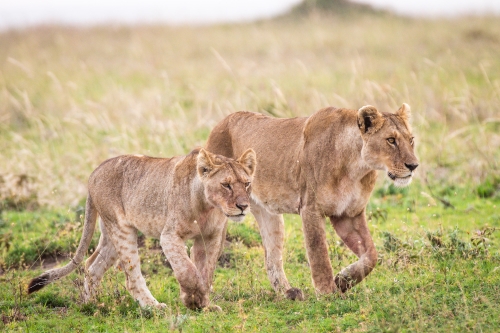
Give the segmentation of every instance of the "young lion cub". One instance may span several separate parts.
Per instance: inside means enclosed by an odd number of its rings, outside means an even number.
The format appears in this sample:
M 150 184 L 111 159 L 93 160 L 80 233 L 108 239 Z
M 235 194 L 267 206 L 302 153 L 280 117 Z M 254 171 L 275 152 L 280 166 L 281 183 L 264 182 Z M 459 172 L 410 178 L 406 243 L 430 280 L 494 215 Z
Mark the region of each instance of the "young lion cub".
M 35 278 L 29 284 L 28 293 L 35 292 L 51 282 L 67 275 L 81 263 L 93 236 L 98 214 L 101 218 L 101 234 L 98 246 L 86 263 L 86 272 L 83 300 L 87 301 L 92 297 L 106 270 L 117 261 L 125 273 L 127 289 L 141 306 L 165 307 L 152 296 L 141 273 L 137 242 L 137 229 L 149 237 L 159 238 L 163 250 L 172 267 L 181 289 L 181 300 L 189 309 L 202 308 L 209 305 L 209 292 L 224 232 L 227 217 L 240 222 L 249 211 L 250 186 L 256 167 L 256 156 L 252 149 L 246 150 L 238 160 L 212 154 L 200 148 L 185 156 L 170 158 L 155 158 L 143 156 L 120 156 L 105 161 L 91 174 L 88 184 L 88 194 L 83 234 L 75 255 L 66 266 L 50 270 Z M 185 243 L 186 239 L 194 239 L 190 259 L 186 252 Z

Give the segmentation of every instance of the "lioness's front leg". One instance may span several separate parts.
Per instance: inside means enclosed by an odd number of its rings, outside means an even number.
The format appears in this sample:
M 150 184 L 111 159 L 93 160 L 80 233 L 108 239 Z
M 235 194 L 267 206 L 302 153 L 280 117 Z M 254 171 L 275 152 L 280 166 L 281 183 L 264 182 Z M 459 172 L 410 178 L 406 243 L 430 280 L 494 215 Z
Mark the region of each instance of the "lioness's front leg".
M 330 218 L 333 226 L 339 236 L 346 245 L 358 256 L 359 260 L 345 268 L 335 277 L 335 285 L 343 292 L 350 288 L 364 279 L 373 269 L 377 262 L 377 255 L 374 244 L 367 226 L 364 211 L 356 217 L 350 218 L 346 217 L 342 218 L 334 217 Z
M 185 306 L 191 309 L 197 309 L 205 307 L 209 304 L 209 300 L 208 296 L 209 288 L 205 282 L 201 274 L 188 256 L 186 251 L 184 242 L 174 231 L 161 233 L 160 241 L 162 248 L 174 272 L 174 274 L 180 285 L 181 290 L 180 295 L 181 299 Z
M 322 214 L 315 209 L 315 207 L 304 207 L 301 211 L 306 249 L 312 276 L 314 286 L 318 293 L 331 293 L 336 291 L 336 286 L 333 277 L 333 272 L 328 253 L 328 249 L 326 240 L 325 225 L 325 219 Z

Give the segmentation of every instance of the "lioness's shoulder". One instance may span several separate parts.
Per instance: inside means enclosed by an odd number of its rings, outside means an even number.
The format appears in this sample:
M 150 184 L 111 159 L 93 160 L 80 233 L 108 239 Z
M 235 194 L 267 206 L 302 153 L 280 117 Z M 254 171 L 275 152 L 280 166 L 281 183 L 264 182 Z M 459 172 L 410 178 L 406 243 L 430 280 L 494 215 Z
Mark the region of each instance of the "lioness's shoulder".
M 304 134 L 307 138 L 312 135 L 319 134 L 323 133 L 328 130 L 337 130 L 348 125 L 355 123 L 354 119 L 357 119 L 357 111 L 349 109 L 332 107 L 328 107 L 319 110 L 311 115 L 307 120 L 304 130 Z

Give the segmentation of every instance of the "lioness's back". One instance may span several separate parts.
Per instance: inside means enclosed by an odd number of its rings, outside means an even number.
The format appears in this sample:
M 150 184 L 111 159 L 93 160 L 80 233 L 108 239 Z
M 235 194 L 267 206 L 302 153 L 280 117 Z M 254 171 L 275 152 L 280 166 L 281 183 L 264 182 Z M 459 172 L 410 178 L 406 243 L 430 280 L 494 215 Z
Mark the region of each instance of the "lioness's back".
M 253 112 L 241 111 L 232 114 L 227 117 L 216 126 L 212 131 L 207 143 L 207 147 L 211 147 L 216 153 L 233 158 L 246 149 L 247 142 L 254 142 L 252 146 L 256 152 L 260 150 L 261 154 L 257 154 L 258 160 L 272 158 L 275 156 L 268 156 L 270 152 L 287 148 L 299 142 L 304 125 L 308 117 L 290 118 L 274 118 Z
M 251 148 L 255 150 L 258 164 L 267 167 L 257 168 L 253 186 L 253 198 L 258 201 L 264 201 L 270 208 L 279 206 L 272 202 L 277 198 L 288 203 L 276 211 L 283 212 L 296 212 L 299 206 L 298 189 L 299 165 L 297 161 L 300 150 L 303 130 L 308 117 L 286 118 L 274 118 L 251 112 L 241 111 L 229 115 L 213 129 L 207 142 L 206 148 L 218 154 L 233 158 L 240 155 L 245 150 Z M 271 165 L 286 165 L 286 168 L 276 171 Z

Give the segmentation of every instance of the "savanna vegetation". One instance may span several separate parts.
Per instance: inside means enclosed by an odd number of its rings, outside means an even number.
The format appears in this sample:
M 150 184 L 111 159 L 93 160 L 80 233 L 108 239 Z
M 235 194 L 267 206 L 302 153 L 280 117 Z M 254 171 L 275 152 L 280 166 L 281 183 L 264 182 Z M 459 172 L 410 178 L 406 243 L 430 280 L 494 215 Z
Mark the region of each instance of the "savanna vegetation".
M 100 26 L 94 27 L 44 26 L 0 32 L 0 331 L 53 332 L 141 332 L 173 330 L 193 332 L 254 331 L 354 332 L 413 331 L 426 332 L 496 332 L 500 326 L 500 53 L 499 17 L 469 17 L 449 19 L 432 19 L 400 17 L 362 7 L 339 12 L 311 9 L 309 1 L 286 16 L 252 23 L 203 26 Z M 392 113 L 404 102 L 411 104 L 419 165 L 414 183 L 407 189 L 394 188 L 382 174 L 367 211 L 380 262 L 368 279 L 344 295 L 316 295 L 312 286 L 298 216 L 286 216 L 285 269 L 292 284 L 303 289 L 307 298 L 302 302 L 291 302 L 273 292 L 264 270 L 264 256 L 256 223 L 251 216 L 242 224 L 230 224 L 225 251 L 216 270 L 212 301 L 222 307 L 222 313 L 187 310 L 179 300 L 179 288 L 156 240 L 141 238 L 142 270 L 155 297 L 169 306 L 164 310 L 141 309 L 126 291 L 124 274 L 115 268 L 106 274 L 97 301 L 84 305 L 80 298 L 83 269 L 33 295 L 26 295 L 27 282 L 43 270 L 68 260 L 79 242 L 87 177 L 103 160 L 120 154 L 179 155 L 203 144 L 213 126 L 226 115 L 237 110 L 255 111 L 279 117 L 304 116 L 326 106 L 358 108 L 369 103 Z M 331 261 L 337 271 L 354 261 L 353 255 L 328 226 Z

